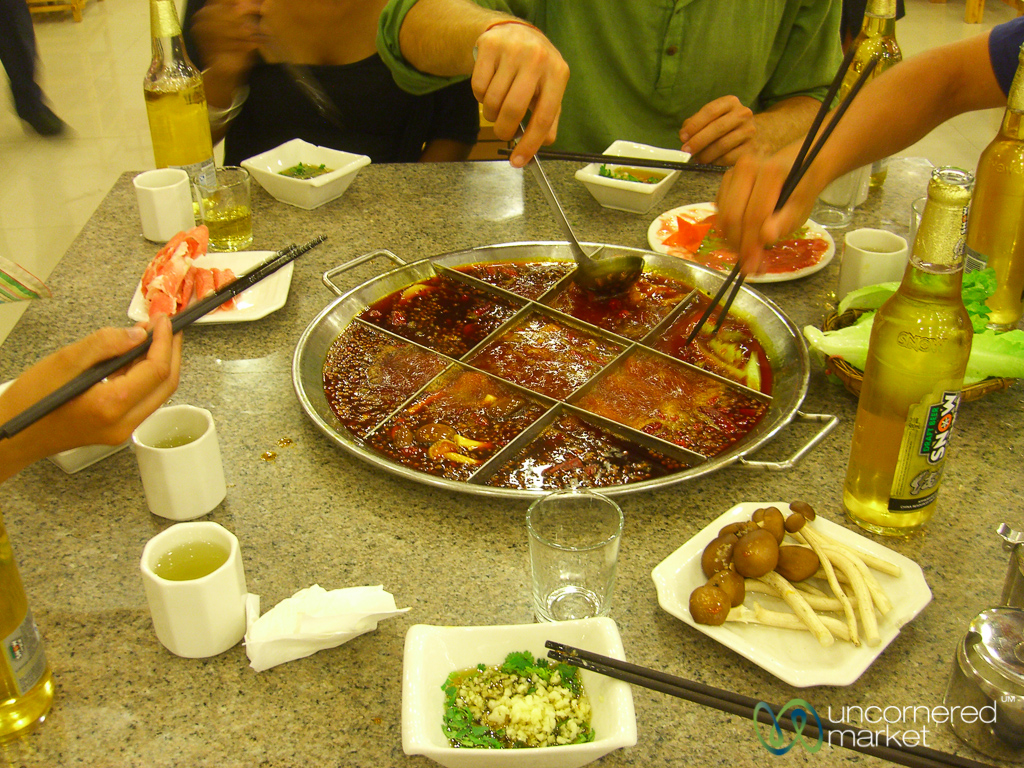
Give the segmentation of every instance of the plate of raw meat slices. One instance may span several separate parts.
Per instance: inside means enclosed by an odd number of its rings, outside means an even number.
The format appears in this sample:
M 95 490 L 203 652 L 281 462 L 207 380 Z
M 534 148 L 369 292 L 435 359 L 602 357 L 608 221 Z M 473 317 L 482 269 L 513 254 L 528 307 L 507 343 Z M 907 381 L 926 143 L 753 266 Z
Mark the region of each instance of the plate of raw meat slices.
M 274 255 L 272 251 L 249 251 L 222 253 L 206 253 L 208 235 L 203 225 L 177 235 L 162 248 L 146 268 L 128 308 L 128 317 L 135 321 L 148 321 L 151 312 L 175 313 L 185 308 L 190 302 L 201 299 Z M 251 288 L 243 292 L 230 301 L 195 322 L 202 324 L 246 322 L 260 319 L 283 307 L 287 299 L 294 265 L 289 263 Z

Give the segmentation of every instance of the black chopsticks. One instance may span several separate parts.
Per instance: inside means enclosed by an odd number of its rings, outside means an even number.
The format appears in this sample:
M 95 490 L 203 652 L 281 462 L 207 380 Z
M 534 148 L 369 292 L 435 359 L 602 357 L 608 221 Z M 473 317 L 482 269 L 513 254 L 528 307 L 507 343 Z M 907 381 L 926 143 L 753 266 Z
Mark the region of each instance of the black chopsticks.
M 872 57 L 859 76 L 853 87 L 843 100 L 823 132 L 817 137 L 818 131 L 833 101 L 852 62 L 854 50 L 852 45 L 837 72 L 806 136 L 796 159 L 782 187 L 775 211 L 781 210 L 846 111 L 877 65 L 877 56 Z M 722 325 L 745 278 L 740 270 L 741 263 L 739 258 L 713 300 L 705 310 L 686 339 L 684 347 L 692 343 L 727 290 L 733 286 L 718 316 L 712 335 L 716 334 Z
M 26 428 L 68 402 L 102 380 L 145 354 L 151 346 L 152 335 L 151 331 L 145 340 L 124 354 L 104 361 L 86 370 L 13 418 L 0 427 L 0 439 L 9 438 Z M 188 307 L 171 318 L 172 332 L 177 333 L 233 297 L 253 286 L 276 271 L 326 240 L 326 235 L 321 235 L 300 246 L 290 245 L 270 258 L 214 293 Z
M 727 171 L 729 167 L 717 165 L 624 156 L 619 156 L 596 153 L 585 153 L 550 150 L 537 151 L 536 156 L 542 160 L 561 160 L 591 163 L 600 163 L 621 166 L 629 166 L 655 168 L 670 170 L 723 173 Z M 500 148 L 496 151 L 503 156 L 511 155 L 511 149 Z
M 551 659 L 690 701 L 798 734 L 807 742 L 815 742 L 820 738 L 831 746 L 840 746 L 914 768 L 993 768 L 984 763 L 921 746 L 909 746 L 894 737 L 822 718 L 815 712 L 813 718 L 804 710 L 804 717 L 795 725 L 789 710 L 776 718 L 774 713 L 780 712 L 779 708 L 746 696 L 549 640 L 545 644 Z M 838 736 L 838 744 L 832 739 L 833 735 Z

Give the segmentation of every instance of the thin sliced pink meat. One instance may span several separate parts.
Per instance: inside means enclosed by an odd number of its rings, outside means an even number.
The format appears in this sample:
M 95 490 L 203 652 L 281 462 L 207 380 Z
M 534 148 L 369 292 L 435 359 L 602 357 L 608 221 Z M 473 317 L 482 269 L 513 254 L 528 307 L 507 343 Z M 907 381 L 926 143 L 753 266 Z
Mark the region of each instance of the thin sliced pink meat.
M 193 267 L 193 272 L 195 276 L 195 292 L 197 300 L 202 300 L 215 291 L 215 281 L 213 271 L 205 268 Z

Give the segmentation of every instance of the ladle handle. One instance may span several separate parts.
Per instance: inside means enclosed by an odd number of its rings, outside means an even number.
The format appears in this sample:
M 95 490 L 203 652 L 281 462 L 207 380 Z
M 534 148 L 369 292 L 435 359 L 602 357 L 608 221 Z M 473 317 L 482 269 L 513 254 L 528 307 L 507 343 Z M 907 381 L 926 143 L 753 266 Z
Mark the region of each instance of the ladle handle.
M 571 227 L 559 202 L 555 195 L 540 161 L 535 157 L 526 165 L 532 172 L 548 204 L 555 215 L 565 237 L 578 259 L 589 260 L 589 255 L 583 249 Z

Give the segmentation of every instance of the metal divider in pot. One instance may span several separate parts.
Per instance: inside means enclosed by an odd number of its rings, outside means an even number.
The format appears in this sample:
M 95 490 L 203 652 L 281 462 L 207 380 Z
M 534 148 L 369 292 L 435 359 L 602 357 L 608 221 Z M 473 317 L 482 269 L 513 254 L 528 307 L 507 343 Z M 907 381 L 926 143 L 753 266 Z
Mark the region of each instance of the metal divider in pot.
M 808 353 L 795 326 L 768 300 L 745 287 L 735 301 L 735 310 L 757 328 L 758 337 L 768 353 L 773 383 L 771 398 L 754 392 L 752 399 L 768 405 L 753 430 L 715 455 L 705 456 L 578 407 L 596 381 L 613 373 L 631 353 L 672 361 L 671 365 L 686 369 L 694 367 L 648 347 L 654 334 L 681 312 L 678 306 L 651 322 L 640 340 L 627 338 L 557 309 L 559 293 L 569 284 L 570 256 L 564 244 L 534 242 L 480 247 L 407 263 L 388 251 L 373 252 L 327 273 L 323 280 L 341 296 L 318 314 L 300 337 L 293 359 L 293 381 L 300 403 L 316 426 L 343 449 L 391 473 L 450 490 L 486 495 L 532 497 L 552 489 L 496 487 L 488 484 L 496 473 L 560 420 L 572 417 L 611 439 L 627 442 L 645 452 L 666 456 L 678 470 L 650 479 L 600 488 L 611 495 L 657 488 L 705 474 L 739 460 L 755 465 L 747 458 L 795 417 L 807 418 L 797 410 L 806 392 L 809 373 Z M 470 447 L 462 456 L 473 460 L 472 471 L 455 480 L 411 468 L 371 446 L 372 439 L 420 399 L 442 387 L 446 380 L 468 372 L 489 377 L 505 388 L 545 406 L 488 456 L 472 457 Z M 445 368 L 406 393 L 370 428 L 351 431 L 333 411 L 324 390 L 324 364 L 334 343 L 346 333 L 362 332 L 366 327 L 395 341 L 391 346 L 409 345 L 412 354 L 434 356 Z M 621 352 L 588 377 L 586 384 L 552 398 L 519 385 L 525 382 L 477 370 L 472 362 L 488 347 L 534 317 L 566 328 L 568 334 L 583 333 L 596 345 L 612 341 Z M 397 292 L 414 297 L 425 290 L 420 283 L 451 279 L 488 293 L 497 303 L 513 301 L 514 311 L 501 315 L 500 322 L 468 348 L 440 351 L 432 347 L 433 339 L 400 326 L 390 327 L 373 314 Z M 723 277 L 697 265 L 645 251 L 635 251 L 645 259 L 645 274 L 712 292 Z M 381 255 L 399 266 L 344 293 L 332 283 L 333 275 Z M 505 279 L 523 265 L 543 278 L 541 289 Z M 825 421 L 825 427 L 799 453 L 806 453 L 835 424 L 835 416 L 810 416 Z M 445 438 L 445 430 L 431 425 L 420 436 Z M 749 396 L 747 389 L 725 380 L 724 390 Z M 723 377 L 700 371 L 707 382 L 719 386 Z M 460 435 L 469 446 L 473 437 Z

